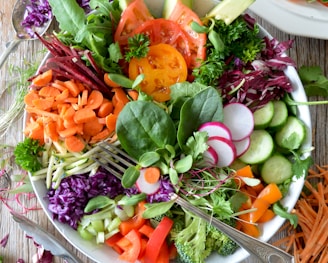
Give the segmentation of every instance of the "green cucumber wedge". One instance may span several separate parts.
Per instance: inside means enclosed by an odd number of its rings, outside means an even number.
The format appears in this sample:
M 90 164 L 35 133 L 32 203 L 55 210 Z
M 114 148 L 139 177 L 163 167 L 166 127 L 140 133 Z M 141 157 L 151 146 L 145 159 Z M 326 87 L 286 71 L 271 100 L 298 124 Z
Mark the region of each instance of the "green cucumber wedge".
M 276 130 L 283 126 L 287 120 L 288 114 L 288 109 L 285 102 L 280 100 L 278 101 L 273 101 L 274 113 L 273 117 L 268 127 L 269 128 L 273 130 Z
M 253 115 L 254 115 L 254 128 L 257 129 L 265 129 L 270 124 L 272 119 L 274 115 L 274 105 L 272 101 L 271 101 L 261 108 L 256 110 Z
M 286 123 L 276 132 L 275 137 L 275 141 L 279 147 L 289 150 L 294 150 L 299 148 L 303 142 L 306 136 L 306 129 L 305 125 L 301 120 L 296 117 L 290 115 L 287 119 Z
M 274 142 L 272 136 L 265 130 L 254 130 L 251 135 L 250 138 L 251 140 L 250 145 L 248 149 L 243 155 L 238 158 L 245 163 L 250 164 L 256 164 L 264 162 L 264 161 L 270 157 L 273 151 L 274 147 Z
M 292 177 L 293 173 L 292 167 L 292 163 L 285 157 L 282 155 L 278 154 L 274 154 L 266 160 L 263 164 L 261 168 L 261 176 L 264 181 L 265 182 L 269 184 L 270 183 L 282 184 L 284 181 Z

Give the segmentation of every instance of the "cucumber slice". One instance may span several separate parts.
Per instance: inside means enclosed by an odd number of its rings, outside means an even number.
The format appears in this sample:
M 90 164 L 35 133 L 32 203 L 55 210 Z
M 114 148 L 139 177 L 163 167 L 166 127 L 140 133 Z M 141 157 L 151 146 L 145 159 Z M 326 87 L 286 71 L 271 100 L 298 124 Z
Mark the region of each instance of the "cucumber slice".
M 238 158 L 245 163 L 250 164 L 256 164 L 264 162 L 270 156 L 273 151 L 274 147 L 274 142 L 272 136 L 265 130 L 254 130 L 250 137 L 251 140 L 250 145 L 248 149 L 243 155 Z
M 282 184 L 284 181 L 292 177 L 293 173 L 292 168 L 292 164 L 287 158 L 282 155 L 278 154 L 275 154 L 267 159 L 263 164 L 261 170 L 261 176 L 264 181 L 265 182 L 269 184 L 270 183 Z
M 296 117 L 292 116 L 289 116 L 286 122 L 281 129 L 278 130 L 275 135 L 275 140 L 278 146 L 289 150 L 294 150 L 299 148 L 303 142 L 306 136 L 306 129 L 304 124 L 301 120 Z
M 262 129 L 266 128 L 270 124 L 272 119 L 274 115 L 274 105 L 272 101 L 270 101 L 263 107 L 255 111 L 253 115 L 254 115 L 254 128 L 257 129 Z
M 286 104 L 284 101 L 278 100 L 280 101 L 273 101 L 274 110 L 274 114 L 272 119 L 268 127 L 271 129 L 276 130 L 283 126 L 286 121 L 287 121 L 288 115 L 288 109 Z

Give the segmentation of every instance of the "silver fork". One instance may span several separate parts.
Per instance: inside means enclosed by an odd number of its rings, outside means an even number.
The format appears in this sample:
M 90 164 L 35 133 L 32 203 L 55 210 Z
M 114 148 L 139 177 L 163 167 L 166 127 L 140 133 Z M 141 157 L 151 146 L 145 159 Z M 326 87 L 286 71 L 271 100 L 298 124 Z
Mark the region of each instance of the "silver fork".
M 174 194 L 172 197 L 175 202 L 183 208 L 205 220 L 224 233 L 237 243 L 241 247 L 251 254 L 257 257 L 260 261 L 265 263 L 269 262 L 274 263 L 294 263 L 294 257 L 282 250 L 274 246 L 247 235 L 240 231 L 209 215 L 199 208 L 193 205 L 178 195 Z M 120 178 L 124 172 L 128 167 L 136 165 L 138 162 L 122 150 L 105 142 L 98 145 L 102 150 L 103 148 L 105 155 L 93 159 L 97 162 L 104 168 L 117 177 Z

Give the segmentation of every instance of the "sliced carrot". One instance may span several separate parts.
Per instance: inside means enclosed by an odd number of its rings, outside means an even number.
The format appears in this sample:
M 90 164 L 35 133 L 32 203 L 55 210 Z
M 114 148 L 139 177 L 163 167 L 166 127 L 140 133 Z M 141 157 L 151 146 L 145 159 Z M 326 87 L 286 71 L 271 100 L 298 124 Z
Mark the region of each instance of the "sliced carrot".
M 139 94 L 138 91 L 134 90 L 129 90 L 128 93 L 129 96 L 132 100 L 137 101 L 138 99 Z
M 73 97 L 77 97 L 80 92 L 80 88 L 76 83 L 74 80 L 68 80 L 63 83 L 65 87 L 69 89 L 70 93 Z
M 32 83 L 33 85 L 41 87 L 42 86 L 44 86 L 50 83 L 51 79 L 52 81 L 53 73 L 51 69 L 46 71 L 41 74 L 37 75 L 34 79 L 33 77 Z
M 54 87 L 50 86 L 45 86 L 41 88 L 38 93 L 39 93 L 39 96 L 46 97 L 55 97 L 61 93 L 59 90 Z
M 69 97 L 65 99 L 64 102 L 71 104 L 76 104 L 77 106 L 78 102 L 78 97 Z
M 269 183 L 271 184 L 266 185 L 264 189 L 260 192 L 257 198 L 263 199 L 271 204 L 273 204 L 278 201 L 283 197 L 282 193 L 279 188 L 277 184 L 273 183 Z
M 90 92 L 86 89 L 82 91 L 81 99 L 79 105 L 79 106 L 83 106 L 87 105 L 88 95 L 89 93 Z
M 119 101 L 115 104 L 114 109 L 114 110 L 113 114 L 117 116 L 119 115 L 119 114 L 122 110 L 126 104 L 120 101 Z
M 151 184 L 152 184 L 156 183 L 159 179 L 161 174 L 160 173 L 160 169 L 157 167 L 147 167 L 145 170 L 144 177 L 147 182 Z
M 76 134 L 78 130 L 78 126 L 75 124 L 76 125 L 67 128 L 63 130 L 58 131 L 59 135 L 63 138 L 66 138 L 72 136 Z
M 114 132 L 116 128 L 117 115 L 111 114 L 109 114 L 106 118 L 106 126 L 110 132 Z
M 24 103 L 29 106 L 34 106 L 33 104 L 33 100 L 39 99 L 40 98 L 38 94 L 39 93 L 33 90 L 29 91 L 24 97 Z
M 98 117 L 103 118 L 107 116 L 113 112 L 113 103 L 110 101 L 105 101 L 107 102 L 103 102 L 100 106 L 97 113 Z
M 85 148 L 85 144 L 84 143 L 81 139 L 76 136 L 70 136 L 65 138 L 64 143 L 67 150 L 71 152 L 80 152 Z
M 61 115 L 63 119 L 69 119 L 69 120 L 73 119 L 74 116 L 76 111 L 75 110 L 71 105 L 67 104 L 69 106 L 62 109 L 64 110 L 59 114 Z
M 68 89 L 65 85 L 63 81 L 57 80 L 55 80 L 55 81 L 51 83 L 51 86 L 56 88 L 61 91 L 63 91 L 67 89 Z
M 30 122 L 25 129 L 24 133 L 30 138 L 37 140 L 38 140 L 42 143 L 44 143 L 44 126 L 41 124 L 37 122 Z
M 62 91 L 55 97 L 56 102 L 57 101 L 61 101 L 61 102 L 68 98 L 70 94 L 68 89 L 66 89 Z
M 96 135 L 91 137 L 90 142 L 92 144 L 93 144 L 108 138 L 112 133 L 108 130 L 110 129 L 104 128 L 101 132 Z
M 83 134 L 91 136 L 94 136 L 101 132 L 104 126 L 99 120 L 98 118 L 94 118 L 94 119 L 88 122 L 84 123 L 83 124 Z
M 127 94 L 123 88 L 115 88 L 113 89 L 115 100 L 118 102 L 124 103 L 122 104 L 124 105 L 129 102 L 129 100 L 127 96 Z M 116 106 L 114 103 L 114 107 Z
M 86 107 L 92 109 L 97 109 L 102 105 L 104 97 L 103 96 L 101 92 L 97 90 L 92 90 L 88 98 Z
M 104 80 L 105 84 L 109 86 L 109 87 L 116 88 L 121 86 L 110 79 L 108 73 L 105 73 L 104 76 Z
M 53 105 L 54 101 L 54 98 L 52 97 L 48 97 L 50 98 L 41 98 L 33 100 L 33 106 L 37 108 L 37 109 L 44 110 L 46 111 L 51 109 Z
M 96 113 L 90 108 L 84 108 L 77 110 L 74 115 L 74 122 L 77 124 L 85 123 L 93 120 L 96 119 Z
M 60 116 L 56 113 L 50 112 L 43 110 L 38 109 L 34 107 L 28 106 L 24 108 L 26 109 L 25 110 L 29 113 L 34 113 L 40 116 L 46 116 L 50 117 L 54 120 L 57 121 L 59 117 Z
M 57 142 L 59 138 L 59 135 L 57 131 L 57 123 L 55 121 L 51 121 L 44 125 L 45 132 L 49 137 L 51 140 Z

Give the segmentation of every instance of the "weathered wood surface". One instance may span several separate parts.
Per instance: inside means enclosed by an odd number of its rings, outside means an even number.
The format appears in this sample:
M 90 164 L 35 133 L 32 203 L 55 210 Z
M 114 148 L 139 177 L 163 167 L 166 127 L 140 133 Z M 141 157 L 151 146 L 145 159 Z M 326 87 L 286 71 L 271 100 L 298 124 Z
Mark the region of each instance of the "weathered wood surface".
M 298 66 L 305 65 L 318 65 L 322 67 L 326 75 L 328 75 L 328 41 L 308 38 L 291 35 L 283 32 L 261 19 L 258 19 L 259 23 L 280 41 L 291 39 L 295 40 L 293 48 L 289 51 L 289 55 L 296 61 Z M 40 61 L 45 54 L 41 52 L 43 48 L 39 41 L 26 41 L 21 43 L 15 51 L 10 56 L 7 62 L 0 71 L 0 114 L 10 107 L 15 99 L 14 86 L 10 86 L 17 76 L 10 73 L 10 69 L 12 65 L 23 67 L 27 62 Z M 35 253 L 36 249 L 32 241 L 27 239 L 23 232 L 11 218 L 9 211 L 3 203 L 0 203 L 0 239 L 9 233 L 9 239 L 6 248 L 0 247 L 0 253 L 8 263 L 15 262 L 18 258 L 22 258 L 27 262 L 32 262 L 32 257 Z M 328 109 L 326 105 L 310 107 L 313 132 L 313 144 L 315 148 L 313 155 L 315 162 L 321 165 L 328 164 L 327 151 L 327 131 L 326 124 L 328 120 Z M 11 13 L 15 0 L 0 0 L 0 52 L 3 52 L 6 43 L 14 38 L 15 34 L 11 22 Z M 93 262 L 81 253 L 65 240 L 55 229 L 42 210 L 27 212 L 27 216 L 38 223 L 65 243 L 68 249 L 77 254 L 83 262 Z M 1 138 L 0 145 L 6 144 L 13 146 L 22 139 L 22 129 L 23 119 L 20 117 L 14 120 L 6 134 Z M 35 198 L 30 200 L 25 200 L 26 205 L 30 207 L 38 205 Z M 14 210 L 22 211 L 22 209 L 14 202 L 10 202 Z M 243 263 L 257 263 L 256 259 L 250 257 Z M 64 262 L 60 259 L 56 258 L 54 262 Z M 272 240 L 279 238 L 276 234 Z

